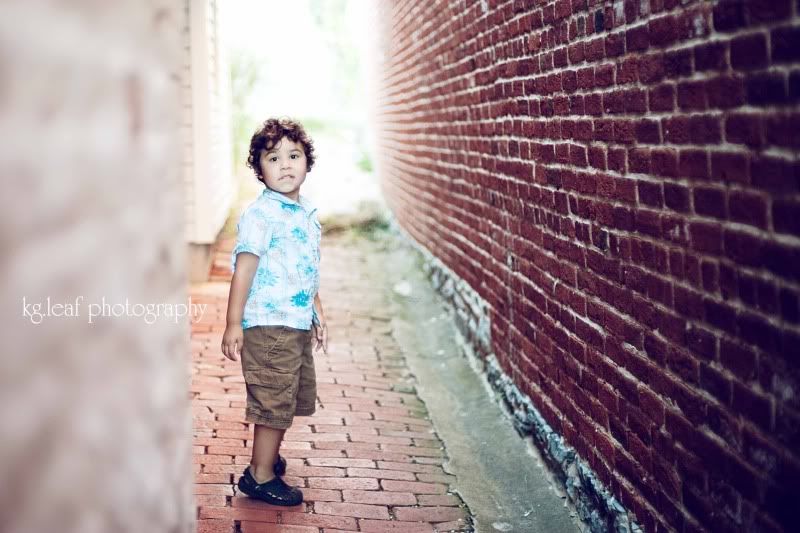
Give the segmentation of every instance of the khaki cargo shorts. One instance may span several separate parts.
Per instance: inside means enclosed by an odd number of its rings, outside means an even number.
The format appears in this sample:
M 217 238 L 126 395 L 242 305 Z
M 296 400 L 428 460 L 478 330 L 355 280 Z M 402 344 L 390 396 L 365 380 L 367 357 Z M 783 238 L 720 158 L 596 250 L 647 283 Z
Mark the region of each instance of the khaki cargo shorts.
M 278 429 L 290 428 L 294 416 L 310 416 L 315 412 L 316 398 L 316 378 L 312 350 L 313 330 L 304 330 L 281 325 L 260 325 L 244 329 L 244 335 L 241 362 L 247 393 L 245 421 Z

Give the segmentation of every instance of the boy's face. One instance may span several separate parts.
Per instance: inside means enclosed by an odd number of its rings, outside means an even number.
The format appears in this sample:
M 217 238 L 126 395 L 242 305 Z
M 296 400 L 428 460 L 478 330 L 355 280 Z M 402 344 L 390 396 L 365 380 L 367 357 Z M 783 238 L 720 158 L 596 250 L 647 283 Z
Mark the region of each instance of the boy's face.
M 299 190 L 306 177 L 307 167 L 306 156 L 301 143 L 296 143 L 284 136 L 271 150 L 262 150 L 260 162 L 264 181 L 269 188 L 297 201 L 299 200 Z

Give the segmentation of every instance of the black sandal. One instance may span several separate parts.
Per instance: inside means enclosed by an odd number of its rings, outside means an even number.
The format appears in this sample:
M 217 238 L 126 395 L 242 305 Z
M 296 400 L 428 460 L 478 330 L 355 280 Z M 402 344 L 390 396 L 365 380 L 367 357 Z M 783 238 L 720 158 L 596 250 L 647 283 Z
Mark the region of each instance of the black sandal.
M 273 471 L 277 476 L 281 476 L 285 474 L 287 466 L 286 461 L 279 453 L 277 459 L 273 467 Z
M 301 504 L 303 500 L 303 493 L 298 489 L 288 485 L 278 476 L 271 480 L 260 484 L 254 479 L 248 466 L 239 480 L 237 485 L 240 491 L 249 496 L 266 502 L 274 505 L 283 506 L 295 506 Z

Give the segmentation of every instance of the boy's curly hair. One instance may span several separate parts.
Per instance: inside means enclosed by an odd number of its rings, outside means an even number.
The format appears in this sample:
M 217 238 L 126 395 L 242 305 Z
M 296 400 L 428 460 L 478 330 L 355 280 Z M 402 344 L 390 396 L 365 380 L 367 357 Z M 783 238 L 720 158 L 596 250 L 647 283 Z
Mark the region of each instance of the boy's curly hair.
M 271 118 L 265 121 L 262 126 L 251 138 L 247 166 L 253 170 L 257 179 L 263 182 L 263 175 L 260 163 L 261 150 L 271 150 L 285 136 L 294 142 L 302 145 L 306 157 L 307 173 L 311 170 L 315 161 L 313 142 L 299 122 L 284 117 L 282 118 Z

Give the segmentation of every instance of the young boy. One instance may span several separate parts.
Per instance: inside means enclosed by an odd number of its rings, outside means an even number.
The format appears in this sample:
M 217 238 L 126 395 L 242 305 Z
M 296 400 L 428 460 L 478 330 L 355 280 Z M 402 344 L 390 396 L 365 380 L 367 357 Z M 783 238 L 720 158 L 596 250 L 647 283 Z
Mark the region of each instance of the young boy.
M 316 388 L 312 343 L 327 354 L 327 327 L 318 291 L 321 229 L 313 205 L 298 192 L 314 162 L 314 145 L 301 125 L 288 119 L 269 119 L 251 138 L 248 165 L 265 187 L 262 193 L 244 212 L 239 220 L 237 241 L 232 252 L 233 277 L 231 282 L 227 313 L 227 323 L 222 342 L 222 353 L 235 362 L 240 355 L 247 393 L 245 420 L 255 424 L 252 460 L 237 483 L 241 492 L 272 504 L 285 506 L 298 505 L 303 501 L 302 491 L 286 484 L 281 477 L 286 471 L 286 462 L 278 453 L 286 429 L 291 426 L 294 416 L 309 416 L 315 412 Z

